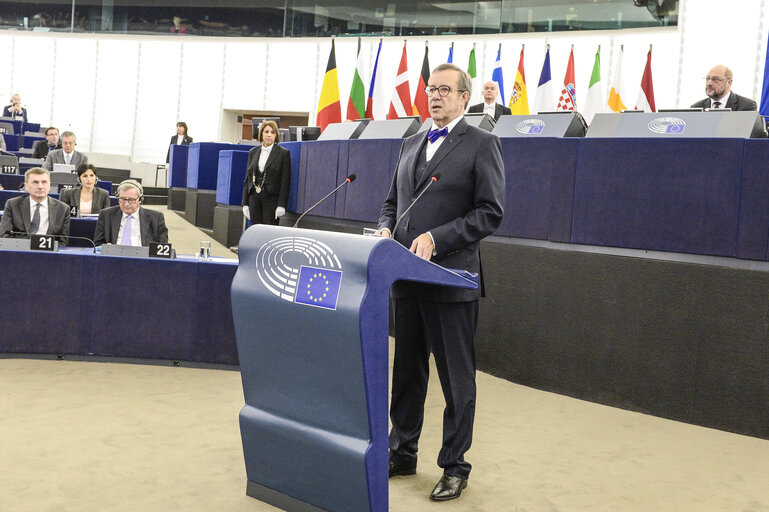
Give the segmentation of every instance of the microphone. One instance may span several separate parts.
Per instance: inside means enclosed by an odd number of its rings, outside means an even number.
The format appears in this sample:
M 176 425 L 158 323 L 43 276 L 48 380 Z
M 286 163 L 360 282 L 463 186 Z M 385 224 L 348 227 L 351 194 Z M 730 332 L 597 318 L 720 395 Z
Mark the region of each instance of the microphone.
M 296 221 L 293 226 L 295 229 L 304 216 L 336 192 L 341 188 L 348 184 L 352 182 L 356 179 L 356 174 L 350 174 L 343 182 L 328 194 L 304 212 Z
M 75 236 L 65 235 L 49 235 L 55 238 L 64 238 L 74 240 L 84 240 L 88 242 L 93 248 L 93 252 L 96 253 L 96 247 L 93 241 L 86 237 Z M 13 231 L 13 230 L 8 233 L 14 235 L 20 235 L 24 236 L 29 237 L 34 234 L 20 231 Z
M 397 227 L 406 215 L 410 210 L 417 202 L 427 190 L 431 185 L 439 180 L 441 176 L 441 172 L 436 172 L 430 179 L 426 186 L 422 190 L 417 197 L 413 200 L 411 204 L 403 213 L 398 219 L 392 231 L 391 235 L 394 240 L 397 231 Z

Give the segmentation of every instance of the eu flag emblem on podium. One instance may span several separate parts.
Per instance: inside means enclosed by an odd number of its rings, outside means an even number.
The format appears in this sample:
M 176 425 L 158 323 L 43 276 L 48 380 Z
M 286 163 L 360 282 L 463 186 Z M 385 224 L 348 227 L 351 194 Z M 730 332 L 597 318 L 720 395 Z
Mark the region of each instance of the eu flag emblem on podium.
M 325 269 L 307 266 L 301 266 L 299 275 L 294 302 L 302 304 L 335 310 L 336 308 L 342 276 L 342 272 L 338 270 Z

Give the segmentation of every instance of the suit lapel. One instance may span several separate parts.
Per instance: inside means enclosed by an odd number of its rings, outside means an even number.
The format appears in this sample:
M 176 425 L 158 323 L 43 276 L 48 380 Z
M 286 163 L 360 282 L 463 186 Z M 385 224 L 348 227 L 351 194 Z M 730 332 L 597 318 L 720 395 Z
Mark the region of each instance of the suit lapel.
M 56 213 L 52 207 L 52 202 L 50 197 L 47 198 L 48 218 L 48 228 L 46 234 L 52 234 L 52 229 L 56 221 L 55 215 Z
M 408 163 L 408 169 L 407 182 L 412 192 L 418 188 L 419 184 L 414 186 L 416 170 L 419 160 L 419 156 L 422 150 L 426 145 L 429 133 L 429 129 L 425 131 L 416 147 L 416 151 L 409 155 L 411 159 Z M 425 180 L 426 173 L 420 178 L 420 183 Z
M 139 209 L 140 229 L 140 234 L 141 242 L 142 246 L 147 245 L 146 241 L 148 237 L 149 224 L 149 220 L 148 216 L 142 208 Z
M 731 93 L 728 101 L 724 107 L 727 108 L 731 108 L 733 111 L 736 110 L 737 103 L 737 99 L 736 94 L 732 93 Z
M 31 220 L 30 211 L 30 197 L 26 196 L 21 203 L 21 212 L 23 224 L 24 232 L 28 233 L 30 229 Z
M 111 243 L 118 243 L 118 237 L 120 230 L 120 225 L 122 218 L 122 211 L 118 207 L 116 214 L 112 216 L 111 223 L 111 229 L 112 233 L 110 235 Z
M 447 136 L 429 162 L 426 170 L 422 175 L 420 180 L 416 187 L 417 190 L 422 186 L 424 182 L 434 174 L 434 170 L 441 162 L 445 158 L 459 146 L 467 129 L 467 122 L 462 118 Z
M 277 158 L 279 151 L 275 143 L 274 146 L 271 150 L 267 160 L 265 163 L 264 169 L 265 173 L 268 168 Z

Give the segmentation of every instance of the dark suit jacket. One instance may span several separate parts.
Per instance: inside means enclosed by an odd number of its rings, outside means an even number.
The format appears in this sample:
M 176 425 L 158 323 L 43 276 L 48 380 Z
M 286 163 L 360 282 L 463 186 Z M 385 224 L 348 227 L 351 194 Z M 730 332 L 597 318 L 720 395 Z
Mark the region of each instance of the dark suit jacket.
M 431 186 L 400 224 L 397 232 L 392 233 L 396 241 L 409 248 L 416 237 L 429 231 L 434 239 L 436 253 L 430 261 L 448 268 L 462 269 L 477 273 L 481 272 L 479 241 L 496 230 L 502 220 L 506 191 L 500 140 L 489 132 L 470 126 L 463 118 L 447 136 L 430 161 L 418 184 L 414 183 L 417 162 L 428 135 L 426 131 L 413 135 L 404 141 L 388 195 L 383 206 L 378 226 L 392 231 L 397 220 L 436 172 L 441 172 L 441 178 Z M 393 288 L 393 297 L 413 295 L 441 301 L 467 301 L 479 298 L 479 291 L 408 283 L 397 283 Z
M 106 190 L 99 187 L 94 187 L 94 190 L 90 214 L 98 214 L 102 210 L 110 207 L 109 195 Z M 60 195 L 60 201 L 64 202 L 71 208 L 76 206 L 79 216 L 80 214 L 80 195 L 83 188 L 80 186 L 65 190 Z
M 495 113 L 494 117 L 495 121 L 498 121 L 501 115 L 510 115 L 512 114 L 511 110 L 507 107 L 497 102 L 495 108 Z M 468 113 L 484 113 L 484 103 L 479 103 L 468 108 Z
M 144 208 L 140 208 L 138 212 L 140 216 L 141 242 L 143 246 L 148 246 L 150 242 L 164 243 L 168 243 L 168 232 L 162 213 Z M 106 243 L 116 244 L 121 225 L 122 213 L 119 206 L 113 206 L 100 211 L 94 235 L 94 242 L 97 246 Z
M 277 196 L 277 206 L 286 208 L 288 199 L 291 168 L 290 157 L 290 152 L 275 143 L 265 164 L 264 187 L 269 195 Z M 254 176 L 257 175 L 257 184 L 261 182 L 259 177 L 258 166 L 262 145 L 252 147 L 249 152 L 246 177 L 244 183 L 242 201 L 242 205 L 248 205 L 248 195 L 254 188 Z
M 12 235 L 10 231 L 29 232 L 31 220 L 29 195 L 9 199 L 6 203 L 0 226 L 0 237 L 11 238 L 29 238 L 25 235 Z M 69 232 L 70 216 L 69 207 L 59 200 L 48 197 L 49 226 L 45 234 L 68 236 Z M 56 237 L 60 244 L 65 245 L 69 242 L 67 238 Z
M 729 108 L 733 111 L 757 111 L 757 105 L 754 100 L 741 96 L 733 92 L 731 92 L 729 99 L 724 107 L 725 108 Z M 710 108 L 711 104 L 710 98 L 706 98 L 691 105 L 691 108 Z
M 34 145 L 32 158 L 46 158 L 49 152 L 49 146 L 47 140 L 37 141 Z M 59 141 L 54 149 L 61 149 L 61 141 Z
M 167 153 L 166 163 L 170 163 L 170 147 L 177 144 L 177 135 L 174 135 L 171 139 L 169 145 Z M 189 136 L 185 135 L 183 138 L 181 146 L 182 145 L 188 145 L 192 143 L 193 142 L 193 138 Z
M 2 118 L 3 117 L 14 117 L 10 110 L 11 106 L 13 105 L 8 105 L 4 107 Z M 28 122 L 27 112 L 26 108 L 22 107 L 22 110 L 23 122 L 26 123 Z
M 46 160 L 43 164 L 43 168 L 51 172 L 53 171 L 53 165 L 57 163 L 62 164 L 66 163 L 63 149 L 57 149 L 48 153 Z M 87 164 L 88 160 L 86 155 L 75 150 L 73 150 L 73 154 L 71 160 L 71 165 L 74 165 L 76 169 L 83 164 Z

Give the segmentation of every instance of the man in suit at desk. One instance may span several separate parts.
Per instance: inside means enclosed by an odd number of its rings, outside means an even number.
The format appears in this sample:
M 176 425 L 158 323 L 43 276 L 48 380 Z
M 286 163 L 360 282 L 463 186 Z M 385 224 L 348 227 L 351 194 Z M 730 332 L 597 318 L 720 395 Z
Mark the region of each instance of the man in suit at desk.
M 757 111 L 757 105 L 754 100 L 741 96 L 731 92 L 731 87 L 733 79 L 733 73 L 728 67 L 721 65 L 717 65 L 711 69 L 705 79 L 705 92 L 708 97 L 691 105 L 692 108 L 716 109 L 721 108 L 728 108 L 734 111 Z
M 45 136 L 46 140 L 42 141 L 37 141 L 34 146 L 32 158 L 45 159 L 50 152 L 62 148 L 62 145 L 59 136 L 59 132 L 57 128 L 53 127 L 48 127 L 45 132 Z
M 28 123 L 27 109 L 21 105 L 21 99 L 19 94 L 13 94 L 11 100 L 11 104 L 4 107 L 3 113 L 3 117 L 8 117 L 12 118 L 16 120 L 21 120 L 25 123 Z
M 494 118 L 495 121 L 498 121 L 501 115 L 511 115 L 511 110 L 496 101 L 498 94 L 498 88 L 497 83 L 493 81 L 489 81 L 484 84 L 482 94 L 485 102 L 471 106 L 468 110 L 468 113 L 485 113 Z
M 53 171 L 54 164 L 62 164 L 73 165 L 76 169 L 81 165 L 88 163 L 87 156 L 75 150 L 76 140 L 75 134 L 70 131 L 64 131 L 61 136 L 61 141 L 62 149 L 54 150 L 49 152 L 43 165 L 44 168 L 50 172 Z
M 415 134 L 404 141 L 389 192 L 378 224 L 382 236 L 390 236 L 420 257 L 446 267 L 481 273 L 479 242 L 497 229 L 502 219 L 505 196 L 505 180 L 500 141 L 495 135 L 470 125 L 462 118 L 472 87 L 468 74 L 452 64 L 442 64 L 433 71 L 426 89 L 435 130 Z M 476 395 L 474 339 L 478 315 L 480 291 L 410 283 L 396 283 L 392 289 L 395 319 L 395 352 L 390 413 L 392 428 L 390 435 L 390 477 L 416 474 L 418 440 L 421 432 L 428 379 L 429 353 L 433 353 L 446 404 L 443 422 L 443 444 L 438 456 L 438 464 L 445 472 L 429 497 L 437 502 L 457 498 L 466 486 L 471 466 L 463 457 L 471 445 Z M 397 222 L 414 199 L 431 183 L 430 187 L 402 221 Z M 439 181 L 431 181 L 438 171 L 442 175 Z
M 60 244 L 66 245 L 69 233 L 70 215 L 69 207 L 64 203 L 48 196 L 50 189 L 50 177 L 48 171 L 39 167 L 35 167 L 26 171 L 24 186 L 29 195 L 12 198 L 6 202 L 0 226 L 0 237 L 9 238 L 28 238 L 30 234 L 45 234 L 61 236 L 58 240 Z
M 148 246 L 150 242 L 168 243 L 168 233 L 163 214 L 159 212 L 140 207 L 143 197 L 143 188 L 136 180 L 125 180 L 117 188 L 118 206 L 103 209 L 99 214 L 94 235 L 94 242 L 97 246 L 105 243 L 136 246 Z

